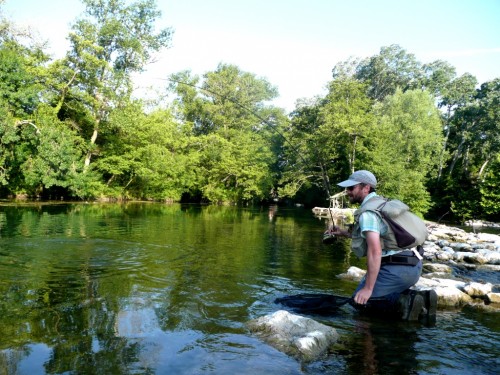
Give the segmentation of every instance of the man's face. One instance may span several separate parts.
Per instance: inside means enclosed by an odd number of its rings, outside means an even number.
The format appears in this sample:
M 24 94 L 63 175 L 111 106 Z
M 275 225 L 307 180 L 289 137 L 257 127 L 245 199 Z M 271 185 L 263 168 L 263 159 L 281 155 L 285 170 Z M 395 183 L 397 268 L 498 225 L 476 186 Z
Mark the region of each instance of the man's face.
M 369 185 L 358 184 L 353 186 L 346 188 L 346 192 L 350 203 L 362 203 L 362 202 L 366 196 L 367 196 L 370 189 Z

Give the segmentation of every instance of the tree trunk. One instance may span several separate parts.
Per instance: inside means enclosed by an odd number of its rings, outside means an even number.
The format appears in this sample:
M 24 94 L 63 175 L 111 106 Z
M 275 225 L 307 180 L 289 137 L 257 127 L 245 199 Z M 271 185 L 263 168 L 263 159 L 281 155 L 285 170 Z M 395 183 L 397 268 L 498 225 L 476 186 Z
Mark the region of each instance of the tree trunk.
M 479 171 L 478 175 L 478 179 L 481 179 L 482 176 L 484 171 L 486 168 L 486 167 L 490 160 L 489 156 L 482 165 Z M 481 180 L 484 181 L 484 180 L 485 179 Z
M 451 176 L 454 169 L 456 163 L 462 151 L 463 146 L 465 142 L 465 137 L 463 136 L 460 143 L 455 152 L 454 155 L 452 162 L 450 165 L 449 174 Z
M 92 147 L 95 143 L 98 135 L 98 127 L 99 121 L 97 121 L 96 126 L 94 129 L 92 136 L 90 140 L 90 148 L 86 156 L 84 164 L 84 171 L 86 171 L 90 165 L 92 153 Z
M 444 155 L 446 151 L 447 146 L 447 142 L 450 134 L 450 123 L 451 109 L 449 106 L 448 108 L 447 120 L 446 125 L 446 132 L 443 145 L 441 152 L 438 171 L 437 181 L 439 182 L 441 178 L 442 174 L 444 159 Z

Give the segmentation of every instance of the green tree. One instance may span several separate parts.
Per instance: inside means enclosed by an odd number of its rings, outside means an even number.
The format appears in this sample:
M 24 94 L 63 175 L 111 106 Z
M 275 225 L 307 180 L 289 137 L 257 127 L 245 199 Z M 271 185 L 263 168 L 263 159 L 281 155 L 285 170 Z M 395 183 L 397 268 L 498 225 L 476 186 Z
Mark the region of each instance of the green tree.
M 467 121 L 463 120 L 468 117 L 467 113 L 471 113 L 470 109 L 473 105 L 477 82 L 476 78 L 469 74 L 465 74 L 452 80 L 446 84 L 442 91 L 442 97 L 439 106 L 444 109 L 444 130 L 445 141 L 443 145 L 438 176 L 438 182 L 441 177 L 448 150 L 450 135 L 456 137 L 457 134 L 462 133 L 461 139 L 465 141 L 467 129 Z M 450 167 L 449 173 L 451 174 L 457 159 L 460 155 L 462 148 L 459 143 L 458 148 L 455 143 L 453 160 Z
M 500 77 L 495 80 L 482 84 L 476 96 L 479 102 L 480 118 L 480 123 L 479 142 L 476 143 L 474 149 L 474 158 L 473 162 L 480 168 L 477 171 L 477 178 L 481 179 L 484 173 L 487 169 L 490 162 L 495 160 L 500 151 Z
M 480 204 L 487 218 L 498 221 L 500 218 L 500 178 L 499 180 L 500 172 L 500 154 L 496 154 L 496 159 L 492 162 L 491 166 L 484 174 L 480 190 L 481 197 L 480 198 Z
M 497 197 L 493 190 L 496 184 L 495 178 L 488 169 L 496 170 L 498 156 L 500 152 L 500 78 L 485 83 L 477 90 L 473 100 L 456 112 L 454 119 L 456 123 L 456 133 L 452 133 L 450 142 L 454 147 L 453 157 L 448 168 L 449 172 L 446 187 L 450 205 L 453 209 L 453 213 L 462 221 L 487 215 L 493 218 L 494 214 L 491 208 L 498 205 Z M 464 191 L 464 196 L 457 196 L 450 193 L 457 190 Z M 484 212 L 480 209 L 484 208 Z
M 68 89 L 60 94 L 65 97 L 65 105 L 59 115 L 76 121 L 82 137 L 88 141 L 88 147 L 85 159 L 85 168 L 89 167 L 93 155 L 99 154 L 99 144 L 105 143 L 108 117 L 113 109 L 120 106 L 120 102 L 127 101 L 132 91 L 131 78 L 132 73 L 141 72 L 151 59 L 153 53 L 168 45 L 171 37 L 171 29 L 165 29 L 155 33 L 154 24 L 161 13 L 157 10 L 154 0 L 140 0 L 127 6 L 123 0 L 83 0 L 86 7 L 85 16 L 75 23 L 69 36 L 71 47 L 63 63 L 69 67 L 67 85 Z
M 327 96 L 313 105 L 298 108 L 293 114 L 290 128 L 286 135 L 291 141 L 292 145 L 285 145 L 287 156 L 286 172 L 283 177 L 281 195 L 292 196 L 302 188 L 315 187 L 320 189 L 328 199 L 333 192 L 329 182 L 331 177 L 343 176 L 353 170 L 356 165 L 363 165 L 363 157 L 364 139 L 368 133 L 368 127 L 371 122 L 371 101 L 366 95 L 366 86 L 361 82 L 347 75 L 338 75 L 329 85 L 329 92 Z
M 3 194 L 9 194 L 24 193 L 23 171 L 22 166 L 28 156 L 32 155 L 35 151 L 33 142 L 39 129 L 33 117 L 37 107 L 43 97 L 43 86 L 39 76 L 43 70 L 47 57 L 43 52 L 41 46 L 34 43 L 29 33 L 23 33 L 0 15 L 0 152 L 0 183 L 3 187 Z
M 2 40 L 0 47 L 0 94 L 2 99 L 9 107 L 10 112 L 18 118 L 22 118 L 33 113 L 40 99 L 39 93 L 42 91 L 42 86 L 37 77 L 36 72 L 37 68 L 46 61 L 46 56 L 40 51 L 32 51 L 13 40 Z
M 27 157 L 22 166 L 22 171 L 27 192 L 31 195 L 40 195 L 42 191 L 53 198 L 68 197 L 93 198 L 93 191 L 95 187 L 95 177 L 90 173 L 86 175 L 83 173 L 82 156 L 85 146 L 84 142 L 78 136 L 77 132 L 68 128 L 66 124 L 58 120 L 51 109 L 41 106 L 37 111 L 34 119 L 39 127 L 36 137 L 32 141 L 35 152 Z
M 381 185 L 381 192 L 389 197 L 401 199 L 411 207 L 417 213 L 424 214 L 430 208 L 430 197 L 426 188 L 427 180 L 437 174 L 438 156 L 443 140 L 440 117 L 432 97 L 428 92 L 419 90 L 411 90 L 404 93 L 398 89 L 394 95 L 386 97 L 383 102 L 375 106 L 374 111 L 375 121 L 366 144 L 367 168 L 373 170 Z
M 356 69 L 356 78 L 368 84 L 368 95 L 375 100 L 379 101 L 389 95 L 394 95 L 397 89 L 404 91 L 421 87 L 424 76 L 424 71 L 421 63 L 417 61 L 415 56 L 398 45 L 392 45 L 388 47 L 382 47 L 379 54 L 363 60 L 359 64 Z
M 448 93 L 450 84 L 456 77 L 456 69 L 452 65 L 445 61 L 437 60 L 428 64 L 424 64 L 422 68 L 424 72 L 423 87 L 439 100 L 438 106 L 443 99 Z
M 14 147 L 19 138 L 15 124 L 15 121 L 9 112 L 7 106 L 0 102 L 3 105 L 0 105 L 0 185 L 7 186 L 12 182 L 11 179 L 12 173 L 17 170 L 13 167 L 15 163 L 15 158 Z
M 129 104 L 112 113 L 109 120 L 109 125 L 113 132 L 113 137 L 109 137 L 109 142 L 103 146 L 103 155 L 96 163 L 96 168 L 104 173 L 107 189 L 107 194 L 126 198 L 133 197 L 179 201 L 183 193 L 192 189 L 196 181 L 196 155 L 190 152 L 191 135 L 185 133 L 183 127 L 174 121 L 174 118 L 169 111 L 158 109 L 149 114 L 145 113 L 141 103 L 136 101 Z
M 319 163 L 327 164 L 330 159 L 324 160 L 317 160 L 315 149 L 316 145 L 315 140 L 319 125 L 322 120 L 320 115 L 321 105 L 320 101 L 315 103 L 304 103 L 293 112 L 289 126 L 284 129 L 284 136 L 286 140 L 282 145 L 282 151 L 280 154 L 280 168 L 282 171 L 278 191 L 278 195 L 283 198 L 288 197 L 293 198 L 298 192 L 314 188 L 318 189 L 324 194 L 329 194 L 330 188 L 329 180 L 324 180 L 323 176 L 327 178 L 328 176 L 324 170 L 319 173 L 315 168 L 315 160 Z
M 268 81 L 253 74 L 242 71 L 234 65 L 220 64 L 216 70 L 205 74 L 199 91 L 195 85 L 199 81 L 199 77 L 191 77 L 189 72 L 181 72 L 171 78 L 178 83 L 172 86 L 178 96 L 176 103 L 176 112 L 180 120 L 187 123 L 198 143 L 191 151 L 197 155 L 197 189 L 204 199 L 214 202 L 236 202 L 267 198 L 273 190 L 276 157 L 273 153 L 275 130 L 284 119 L 283 112 L 264 104 L 277 95 L 277 91 Z

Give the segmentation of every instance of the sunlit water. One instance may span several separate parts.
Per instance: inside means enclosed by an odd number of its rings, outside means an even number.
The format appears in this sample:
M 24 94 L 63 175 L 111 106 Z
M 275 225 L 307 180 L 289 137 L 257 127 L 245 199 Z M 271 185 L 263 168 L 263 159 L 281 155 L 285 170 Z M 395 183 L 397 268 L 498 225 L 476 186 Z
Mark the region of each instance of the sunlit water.
M 359 315 L 347 304 L 332 316 L 311 316 L 317 321 L 336 327 L 342 339 L 325 357 L 311 363 L 300 363 L 262 342 L 248 331 L 245 322 L 283 308 L 273 302 L 276 297 L 304 292 L 349 295 L 357 285 L 335 277 L 351 266 L 365 266 L 348 252 L 348 244 L 340 242 L 327 246 L 321 243 L 325 223 L 304 209 L 211 207 L 152 204 L 116 204 L 0 205 L 0 374 L 331 374 L 499 374 L 499 316 L 470 309 L 439 311 L 436 326 L 388 321 Z M 487 277 L 499 284 L 498 275 L 488 273 Z

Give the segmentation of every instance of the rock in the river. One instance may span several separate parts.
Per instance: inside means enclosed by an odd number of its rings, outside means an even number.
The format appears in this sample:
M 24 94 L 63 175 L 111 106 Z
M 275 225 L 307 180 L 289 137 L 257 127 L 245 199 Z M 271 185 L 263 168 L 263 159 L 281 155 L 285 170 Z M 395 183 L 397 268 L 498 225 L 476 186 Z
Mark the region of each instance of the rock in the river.
M 290 313 L 284 310 L 280 310 L 274 313 L 252 320 L 247 323 L 248 328 L 268 344 L 281 351 L 287 354 L 304 361 L 312 361 L 324 354 L 331 345 L 337 342 L 339 336 L 335 329 L 308 318 Z
M 353 266 L 350 266 L 346 273 L 340 274 L 336 276 L 342 279 L 350 280 L 359 282 L 366 273 L 366 271 L 357 267 Z
M 484 284 L 476 282 L 471 282 L 464 287 L 464 292 L 466 292 L 469 296 L 479 298 L 485 297 L 487 294 L 492 292 L 492 284 L 488 283 Z
M 491 292 L 486 295 L 487 299 L 488 302 L 494 304 L 500 304 L 500 293 L 493 293 Z
M 433 273 L 437 272 L 438 273 L 447 274 L 451 274 L 453 269 L 449 266 L 444 264 L 434 263 L 427 263 L 423 265 L 423 270 L 426 272 Z

